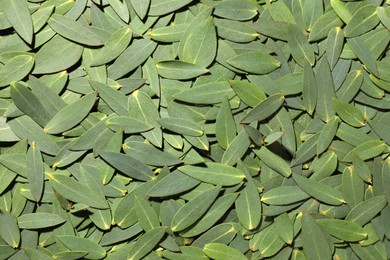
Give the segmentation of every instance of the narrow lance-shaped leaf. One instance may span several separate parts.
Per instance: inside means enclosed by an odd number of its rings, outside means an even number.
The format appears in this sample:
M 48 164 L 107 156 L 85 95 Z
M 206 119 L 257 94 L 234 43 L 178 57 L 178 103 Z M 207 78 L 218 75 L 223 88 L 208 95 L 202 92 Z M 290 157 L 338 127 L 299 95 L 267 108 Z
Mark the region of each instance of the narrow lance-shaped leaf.
M 145 17 L 148 11 L 150 4 L 151 1 L 149 0 L 130 0 L 131 4 L 134 9 L 134 10 L 138 16 L 142 19 Z
M 343 195 L 332 187 L 326 185 L 316 181 L 309 179 L 297 174 L 293 174 L 293 178 L 300 188 L 307 193 L 317 199 L 325 203 L 332 205 L 340 205 L 345 202 Z
M 244 173 L 238 169 L 231 166 L 213 162 L 207 162 L 204 167 L 195 166 L 189 165 L 182 166 L 178 168 L 178 170 L 192 177 L 201 181 L 217 185 L 228 186 L 234 185 L 240 183 L 245 177 Z
M 312 115 L 315 109 L 317 101 L 317 91 L 316 80 L 313 69 L 312 69 L 311 65 L 307 62 L 304 63 L 303 86 L 302 93 L 303 103 L 306 108 L 306 111 L 311 115 Z
M 236 130 L 235 123 L 228 100 L 226 98 L 222 103 L 219 109 L 216 120 L 215 127 L 215 133 L 218 143 L 222 148 L 226 150 L 229 146 L 235 137 L 236 135 Z
M 11 96 L 14 101 L 16 106 L 27 115 L 37 123 L 42 126 L 46 125 L 50 121 L 51 117 L 47 110 L 46 110 L 42 104 L 34 94 L 28 89 L 24 86 L 19 83 L 13 83 L 11 87 Z
M 181 7 L 185 6 L 193 1 L 194 0 L 151 0 L 150 6 L 148 14 L 151 16 L 161 16 L 172 12 L 181 8 Z
M 261 218 L 261 206 L 259 194 L 258 190 L 250 175 L 247 171 L 242 163 L 239 163 L 239 168 L 242 169 L 246 176 L 246 181 L 245 186 L 240 192 L 240 196 L 235 200 L 235 205 L 240 222 L 247 230 L 251 230 L 255 228 L 259 225 Z
M 338 60 L 343 48 L 344 40 L 344 34 L 341 28 L 340 27 L 336 27 L 330 31 L 328 35 L 327 44 L 327 48 L 326 50 L 330 68 L 333 69 Z
M 141 236 L 133 245 L 128 253 L 127 259 L 133 260 L 137 260 L 141 259 L 151 251 L 159 242 L 163 237 L 165 233 L 165 227 L 157 227 L 151 230 L 150 230 Z
M 62 236 L 58 236 L 59 241 L 68 248 L 72 251 L 87 251 L 88 253 L 85 258 L 94 259 L 101 259 L 106 256 L 106 252 L 104 248 L 100 245 L 93 241 L 87 238 L 79 237 L 68 235 L 60 235 Z
M 331 72 L 327 59 L 324 56 L 320 61 L 317 71 L 316 75 L 317 97 L 316 109 L 316 113 L 323 121 L 328 122 L 335 113 L 332 103 L 332 100 L 335 96 L 335 90 Z
M 36 201 L 40 201 L 44 190 L 44 168 L 42 156 L 40 151 L 35 142 L 33 142 L 27 152 L 26 158 L 28 175 L 29 185 L 31 192 Z
M 10 84 L 14 81 L 18 81 L 23 79 L 23 78 L 27 76 L 32 69 L 34 65 L 34 57 L 30 55 L 18 55 L 6 61 L 4 65 L 1 69 L 0 72 L 0 87 L 2 87 L 6 86 Z
M 60 194 L 67 199 L 78 203 L 82 203 L 92 207 L 103 209 L 108 208 L 107 201 L 99 196 L 94 192 L 90 190 L 87 186 L 81 183 L 70 177 L 64 175 L 56 174 L 50 174 L 49 179 L 50 183 L 54 190 Z
M 319 224 L 325 231 L 338 238 L 347 241 L 357 241 L 362 240 L 367 237 L 367 234 L 363 228 L 359 225 L 354 222 L 346 220 L 335 219 L 327 218 L 323 218 L 325 219 L 320 219 L 316 220 L 317 224 Z
M 317 155 L 318 155 L 324 152 L 329 146 L 333 140 L 336 134 L 340 121 L 338 117 L 334 115 L 330 120 L 324 127 L 322 130 L 318 139 L 317 146 Z
M 332 252 L 329 243 L 320 227 L 313 218 L 308 212 L 304 212 L 302 219 L 302 229 L 303 243 L 303 247 L 306 257 L 313 259 L 319 260 L 324 259 L 332 259 Z
M 104 45 L 104 47 L 99 50 L 98 54 L 94 57 L 93 66 L 97 66 L 105 64 L 113 60 L 119 56 L 126 48 L 129 44 L 131 40 L 132 36 L 132 32 L 131 29 L 127 28 L 121 28 L 114 32 L 107 40 Z
M 315 58 L 313 49 L 312 48 L 300 27 L 294 25 L 290 25 L 289 29 L 287 31 L 287 35 L 289 48 L 292 55 L 296 62 L 302 66 L 304 65 L 305 61 L 309 62 L 311 66 L 313 66 L 315 62 Z
M 185 119 L 170 117 L 165 117 L 167 118 L 162 118 L 158 120 L 158 123 L 164 128 L 176 133 L 184 135 L 195 136 L 199 136 L 203 135 L 204 131 L 199 125 L 189 120 Z
M 207 210 L 216 199 L 220 191 L 220 187 L 217 186 L 209 189 L 201 193 L 187 202 L 187 203 L 182 206 L 173 217 L 171 224 L 172 231 L 177 232 L 182 230 L 188 227 L 197 221 Z
M 37 212 L 35 213 L 30 213 L 24 214 L 18 217 L 17 219 L 19 228 L 24 229 L 40 229 L 55 226 L 64 223 L 66 220 L 62 217 L 60 215 L 49 213 L 43 213 Z
M 205 253 L 207 255 L 213 259 L 229 259 L 242 260 L 247 259 L 240 251 L 234 248 L 233 248 L 221 243 L 209 243 L 204 246 L 203 250 Z
M 284 213 L 279 216 L 275 218 L 275 227 L 281 239 L 288 244 L 291 244 L 293 240 L 294 234 L 294 230 L 293 223 L 287 213 Z
M 346 37 L 355 37 L 360 35 L 370 30 L 376 26 L 379 22 L 380 21 L 378 16 L 377 15 L 377 6 L 373 4 L 369 4 L 363 6 L 355 12 L 347 24 L 345 28 L 345 33 Z
M 34 36 L 32 20 L 28 4 L 24 1 L 14 0 L 2 0 L 1 3 L 3 11 L 8 20 L 11 24 L 15 30 L 20 36 L 23 39 L 28 43 L 31 44 Z
M 174 60 L 168 60 L 164 61 L 159 61 L 156 65 L 159 75 L 165 78 L 172 79 L 182 80 L 191 79 L 199 76 L 208 72 L 208 70 L 207 69 L 194 64 L 182 61 Z
M 386 206 L 387 202 L 386 196 L 382 195 L 378 196 L 376 196 L 361 202 L 351 209 L 351 210 L 348 214 L 345 219 L 348 220 L 352 221 L 362 226 L 373 219 L 382 209 Z
M 290 176 L 291 174 L 291 169 L 286 161 L 282 158 L 274 153 L 264 146 L 258 150 L 254 150 L 255 154 L 259 157 L 262 162 L 272 169 L 273 169 L 282 175 L 286 177 Z
M 138 221 L 141 226 L 145 231 L 149 231 L 159 226 L 160 224 L 158 216 L 148 201 L 147 201 L 141 197 L 135 195 L 134 200 L 135 211 L 137 215 Z
M 103 45 L 103 43 L 98 36 L 94 33 L 87 27 L 83 25 L 79 22 L 75 21 L 68 17 L 57 14 L 53 14 L 49 20 L 48 23 L 52 29 L 62 36 L 78 43 L 87 45 L 92 46 L 99 46 Z
M 261 201 L 268 204 L 273 205 L 286 205 L 304 200 L 310 197 L 307 193 L 303 191 L 300 187 L 296 186 L 281 186 L 270 190 L 264 193 L 261 198 Z
M 125 154 L 105 151 L 99 151 L 99 155 L 113 167 L 124 174 L 132 178 L 143 181 L 147 181 L 153 179 L 154 175 L 152 171 L 144 164 L 137 160 Z
M 190 103 L 199 104 L 214 104 L 221 103 L 226 98 L 230 99 L 234 96 L 234 92 L 226 81 L 217 81 L 213 82 L 210 82 L 198 85 L 193 87 L 189 89 L 184 90 L 177 93 L 172 96 L 174 99 Z
M 83 120 L 87 116 L 89 112 L 92 108 L 95 103 L 96 97 L 96 92 L 89 94 L 85 96 L 73 103 L 60 110 L 45 126 L 44 131 L 50 134 L 56 134 L 61 133 L 75 126 Z
M 380 140 L 372 140 L 362 143 L 351 150 L 350 150 L 342 160 L 348 162 L 352 161 L 352 158 L 354 154 L 356 154 L 362 158 L 363 160 L 367 160 L 368 159 L 373 158 L 381 154 L 386 148 L 386 146 L 384 142 Z
M 180 60 L 197 65 L 200 67 L 208 67 L 213 61 L 215 57 L 217 50 L 217 42 L 216 31 L 214 25 L 213 19 L 211 17 L 196 25 L 192 30 L 188 36 L 184 39 L 185 41 L 182 47 L 182 51 L 179 55 Z
M 284 102 L 284 96 L 281 94 L 275 94 L 262 101 L 251 110 L 248 113 L 241 121 L 242 124 L 248 124 L 252 122 L 253 121 L 261 121 L 268 118 L 269 117 L 273 114 L 278 111 Z
M 249 73 L 260 74 L 265 74 L 273 71 L 281 66 L 281 62 L 276 59 L 272 56 L 266 53 L 257 51 L 251 52 L 246 52 L 235 56 L 227 60 L 226 62 L 236 68 L 245 71 Z
M 259 87 L 249 82 L 244 81 L 240 80 L 230 80 L 229 82 L 234 91 L 240 98 L 243 102 L 252 107 L 254 107 L 266 98 L 266 96 L 263 90 Z
M 14 248 L 18 248 L 20 241 L 20 233 L 16 218 L 13 213 L 11 213 L 7 212 L 2 209 L 0 209 L 0 235 L 5 242 L 9 245 Z
M 159 166 L 172 165 L 176 165 L 181 163 L 181 161 L 171 154 L 160 150 L 150 144 L 147 144 L 142 142 L 128 141 L 123 146 L 125 153 L 138 160 L 146 164 L 151 165 Z
M 233 20 L 247 20 L 252 18 L 257 14 L 257 10 L 256 5 L 252 2 L 250 1 L 231 0 L 227 1 L 224 1 L 217 4 L 215 8 L 214 15 L 222 17 Z

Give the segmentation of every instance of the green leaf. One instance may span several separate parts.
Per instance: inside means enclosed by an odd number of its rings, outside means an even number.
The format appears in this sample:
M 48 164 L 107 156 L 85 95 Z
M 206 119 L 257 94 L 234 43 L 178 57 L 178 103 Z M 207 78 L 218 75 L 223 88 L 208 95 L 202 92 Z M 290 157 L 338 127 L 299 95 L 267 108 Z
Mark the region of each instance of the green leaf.
M 302 229 L 303 247 L 306 257 L 310 259 L 318 259 L 316 260 L 325 259 L 332 259 L 332 252 L 326 237 L 319 226 L 310 214 L 305 212 L 302 218 Z
M 209 243 L 204 246 L 203 250 L 206 255 L 213 259 L 218 260 L 225 260 L 223 259 L 230 260 L 242 260 L 247 259 L 240 251 L 236 249 L 220 243 Z
M 361 127 L 365 125 L 364 121 L 364 117 L 362 113 L 358 108 L 353 105 L 339 99 L 335 98 L 333 100 L 333 106 L 336 111 L 336 112 L 344 122 L 352 126 L 357 127 Z
M 204 68 L 194 64 L 182 61 L 174 60 L 164 60 L 166 61 L 161 61 L 156 64 L 156 65 L 159 75 L 165 78 L 172 79 L 176 79 L 180 80 L 191 79 L 199 76 L 208 72 L 210 72 L 208 70 Z
M 334 115 L 330 120 L 324 127 L 321 132 L 318 139 L 317 146 L 317 155 L 321 154 L 322 153 L 327 150 L 327 149 L 333 140 L 336 134 L 340 121 L 338 117 Z
M 244 20 L 248 20 L 254 17 L 257 13 L 257 8 L 255 4 L 253 2 L 245 0 L 244 1 L 238 0 L 226 0 L 228 1 L 223 1 L 219 3 L 215 6 L 214 15 L 225 18 L 233 20 L 237 20 L 241 21 Z
M 187 5 L 193 1 L 194 0 L 151 0 L 150 6 L 148 14 L 151 16 L 161 16 L 175 11 Z
M 367 234 L 363 228 L 359 225 L 351 221 L 345 220 L 333 219 L 327 218 L 323 218 L 325 219 L 320 219 L 316 220 L 317 224 L 327 232 L 332 235 L 336 237 L 345 241 L 357 241 L 365 239 L 367 236 Z
M 167 152 L 162 151 L 149 144 L 144 143 L 135 141 L 130 141 L 123 144 L 123 148 L 126 154 L 148 165 L 161 166 L 170 165 L 176 165 L 181 163 L 181 161 L 171 154 Z
M 262 101 L 266 99 L 266 95 L 265 94 L 261 88 L 249 82 L 244 81 L 240 80 L 229 80 L 230 86 L 231 86 L 235 93 L 239 96 L 241 100 L 249 106 L 254 107 L 260 103 Z
M 124 133 L 129 134 L 144 132 L 148 131 L 154 128 L 154 126 L 147 123 L 143 121 L 126 116 L 114 116 L 108 119 L 107 119 L 105 123 L 107 127 L 113 130 L 117 130 L 121 128 L 123 128 Z
M 339 192 L 333 188 L 327 185 L 302 176 L 297 174 L 293 174 L 293 179 L 302 190 L 314 198 L 322 202 L 332 205 L 340 205 L 345 202 L 343 195 Z
M 18 55 L 8 60 L 7 60 L 1 68 L 0 73 L 0 87 L 2 87 L 6 86 L 10 84 L 14 81 L 18 81 L 23 79 L 26 75 L 27 76 L 32 69 L 34 65 L 34 57 L 30 55 Z
M 265 192 L 261 197 L 261 201 L 267 204 L 274 205 L 287 205 L 304 200 L 310 197 L 307 193 L 303 191 L 300 187 L 296 186 L 280 186 Z
M 51 117 L 47 110 L 46 110 L 42 104 L 38 99 L 28 88 L 24 86 L 19 83 L 13 83 L 11 86 L 11 96 L 16 106 L 27 115 L 37 123 L 42 126 L 46 125 L 50 121 Z
M 35 64 L 32 74 L 46 74 L 50 73 L 59 72 L 69 68 L 78 62 L 82 55 L 83 47 L 72 42 L 58 35 L 56 35 L 46 43 L 42 46 L 36 54 Z M 58 46 L 61 46 L 61 50 L 58 50 Z
M 153 39 L 153 40 L 161 42 L 165 42 L 169 43 L 176 42 L 180 41 L 182 36 L 185 32 L 188 27 L 188 24 L 175 24 L 165 27 L 160 27 L 152 30 L 147 33 L 147 35 Z
M 363 180 L 359 177 L 357 172 L 356 171 L 354 166 L 350 167 L 348 167 L 343 171 L 342 178 L 342 182 L 343 194 L 348 205 L 352 207 L 356 206 L 358 204 L 363 201 L 364 195 L 364 184 Z
M 93 65 L 96 66 L 102 65 L 108 63 L 113 60 L 115 59 L 126 49 L 130 42 L 132 37 L 132 33 L 131 29 L 127 28 L 121 28 L 114 32 L 107 40 L 104 44 L 104 47 L 99 50 L 99 51 L 94 58 Z
M 351 210 L 348 214 L 345 219 L 348 220 L 355 222 L 357 224 L 362 226 L 373 219 L 382 209 L 386 206 L 387 202 L 386 196 L 382 195 L 378 195 L 380 196 L 375 196 L 361 202 L 351 209 Z
M 307 61 L 308 61 L 311 66 L 313 66 L 315 62 L 315 58 L 313 49 L 312 48 L 300 27 L 291 24 L 288 30 L 287 31 L 287 35 L 288 45 L 291 53 L 294 59 L 299 65 L 303 66 L 306 60 Z
M 330 3 L 333 9 L 337 14 L 343 21 L 344 23 L 348 24 L 350 21 L 352 17 L 352 14 L 347 5 L 340 0 L 331 0 Z
M 248 51 L 250 52 L 245 52 L 237 55 L 226 60 L 227 63 L 238 69 L 245 71 L 249 73 L 258 74 L 265 74 L 273 71 L 281 66 L 281 62 L 276 59 L 267 53 L 258 51 Z
M 172 117 L 165 117 L 167 118 L 162 118 L 158 120 L 158 123 L 164 128 L 173 132 L 184 135 L 195 136 L 200 136 L 204 134 L 204 130 L 197 124 L 189 120 L 185 119 L 178 118 Z
M 360 38 L 356 37 L 354 38 L 350 38 L 346 41 L 348 42 L 352 50 L 360 60 L 364 63 L 365 67 L 369 69 L 374 75 L 378 76 L 379 73 L 377 67 L 373 54 L 365 43 Z
M 311 115 L 312 115 L 315 109 L 317 101 L 317 91 L 316 80 L 314 72 L 311 66 L 308 62 L 304 62 L 303 82 L 303 86 L 302 93 L 303 103 L 305 107 L 307 112 Z
M 241 121 L 241 124 L 248 124 L 252 122 L 253 121 L 261 121 L 268 118 L 269 117 L 273 114 L 278 111 L 284 102 L 284 96 L 281 94 L 275 94 L 271 96 L 262 101 L 252 109 L 245 116 Z
M 145 0 L 130 0 L 130 2 L 134 10 L 141 20 L 145 17 L 148 11 L 150 4 L 151 1 L 149 0 L 143 1 Z
M 210 82 L 198 85 L 193 87 L 189 89 L 184 90 L 177 93 L 172 96 L 174 99 L 190 103 L 199 104 L 214 104 L 223 102 L 225 99 L 225 97 L 230 98 L 234 96 L 234 92 L 226 81 L 216 81 L 214 82 Z
M 104 44 L 99 37 L 92 31 L 87 27 L 76 21 L 63 15 L 53 14 L 48 21 L 49 26 L 60 35 L 68 39 L 78 43 L 87 45 L 92 46 L 100 46 Z
M 113 64 L 108 67 L 107 71 L 109 77 L 115 80 L 120 78 L 132 71 L 145 62 L 154 51 L 158 45 L 156 43 L 147 39 L 142 39 L 134 42 L 119 55 L 119 57 L 115 60 Z
M 249 174 L 247 174 L 247 181 L 244 188 L 240 191 L 240 195 L 238 197 L 235 202 L 235 207 L 237 211 L 237 215 L 240 222 L 247 230 L 252 230 L 256 228 L 259 224 L 261 219 L 261 205 L 260 201 L 259 192 L 255 184 Z M 245 167 L 244 165 L 240 168 Z
M 294 230 L 293 223 L 290 218 L 286 213 L 284 213 L 279 216 L 275 218 L 275 227 L 277 232 L 279 236 L 284 242 L 288 244 L 292 244 L 294 235 Z
M 250 42 L 254 40 L 258 37 L 258 34 L 250 24 L 245 23 L 233 20 L 223 19 L 215 19 L 214 22 L 217 28 L 217 32 L 219 37 L 232 41 L 241 43 Z
M 102 209 L 109 208 L 106 200 L 97 195 L 94 191 L 90 190 L 87 186 L 81 183 L 70 177 L 64 175 L 58 174 L 49 174 L 49 178 L 50 184 L 54 190 L 61 194 L 65 198 L 78 203 L 82 203 L 89 206 Z
M 291 174 L 291 169 L 286 161 L 282 158 L 274 153 L 264 146 L 258 150 L 254 150 L 254 153 L 259 157 L 261 161 L 269 167 L 282 175 L 288 178 Z
M 171 224 L 171 228 L 173 232 L 181 231 L 190 226 L 200 219 L 204 213 L 208 210 L 217 197 L 220 191 L 220 187 L 217 186 L 206 190 L 201 193 L 190 200 L 179 209 L 173 217 Z
M 199 181 L 184 174 L 179 171 L 174 171 L 166 176 L 160 180 L 148 191 L 147 195 L 150 197 L 167 197 L 181 193 L 189 190 L 199 185 L 200 181 Z
M 234 165 L 243 157 L 244 157 L 245 153 L 247 152 L 250 145 L 251 144 L 250 139 L 246 131 L 242 130 L 232 141 L 223 154 L 222 158 L 221 159 L 221 163 L 233 166 Z
M 277 225 L 273 224 L 269 226 L 262 230 L 254 236 L 250 242 L 250 248 L 253 250 L 260 250 L 259 254 L 263 257 L 269 257 L 275 255 L 284 245 L 284 241 L 280 238 L 278 233 L 276 229 L 276 226 Z
M 384 186 L 388 187 L 387 186 L 390 182 L 390 160 L 388 157 L 384 162 L 382 168 L 382 178 Z M 385 193 L 388 203 L 390 200 L 390 191 L 387 189 L 385 189 Z
M 218 243 L 229 244 L 236 235 L 238 230 L 238 228 L 236 224 L 232 223 L 223 223 L 218 225 L 217 225 L 212 228 L 195 240 L 192 245 L 198 247 L 203 248 L 207 243 L 211 243 L 213 242 Z
M 340 19 L 334 10 L 330 9 L 320 17 L 319 18 L 313 25 L 308 38 L 309 42 L 314 42 L 326 37 L 329 33 L 330 30 L 335 27 L 340 27 L 343 25 L 343 21 L 341 20 Z M 339 0 L 335 0 L 339 2 L 341 1 Z
M 89 81 L 93 89 L 95 89 L 98 93 L 100 98 L 116 113 L 121 116 L 128 116 L 129 113 L 127 105 L 128 100 L 124 94 L 105 84 L 95 81 L 90 80 L 92 81 Z
M 358 92 L 363 82 L 363 75 L 362 71 L 358 70 L 354 70 L 350 72 L 349 72 L 345 80 L 341 86 L 336 92 L 337 98 L 346 102 L 351 102 Z
M 66 220 L 62 217 L 56 214 L 49 213 L 45 213 L 41 212 L 43 213 L 30 213 L 24 214 L 17 218 L 19 228 L 24 229 L 39 229 L 56 226 L 65 222 Z
M 163 237 L 165 233 L 165 227 L 157 227 L 147 232 L 140 237 L 133 245 L 128 253 L 127 259 L 136 260 L 143 259 L 143 257 L 147 255 L 159 242 Z
M 20 233 L 16 217 L 11 213 L 7 212 L 2 209 L 0 211 L 0 235 L 3 240 L 9 245 L 13 248 L 15 248 L 19 247 L 20 239 Z
M 141 197 L 135 195 L 134 200 L 134 204 L 135 210 L 138 220 L 138 221 L 141 226 L 146 232 L 160 226 L 160 222 L 158 216 L 148 201 L 147 201 Z
M 235 185 L 242 182 L 246 175 L 240 170 L 231 166 L 226 165 L 214 162 L 207 162 L 204 167 L 195 166 L 189 165 L 185 165 L 178 168 L 178 170 L 190 176 L 201 181 L 217 185 L 228 186 Z
M 27 42 L 28 44 L 32 44 L 34 36 L 32 19 L 30 13 L 29 7 L 27 2 L 23 1 L 13 0 L 3 0 L 0 2 L 4 13 L 7 19 L 12 26 L 21 38 Z
M 157 147 L 162 147 L 162 131 L 157 121 L 160 117 L 156 106 L 152 99 L 146 93 L 142 91 L 136 90 L 129 96 L 128 101 L 128 110 L 129 116 L 133 118 L 147 123 L 154 126 L 155 128 L 147 132 L 141 133 L 150 142 Z
M 79 237 L 68 235 L 60 235 L 62 236 L 58 236 L 58 238 L 61 243 L 72 251 L 85 251 L 89 253 L 85 256 L 85 258 L 90 259 L 101 259 L 106 256 L 106 252 L 104 248 L 90 239 Z
M 60 260 L 69 260 L 78 259 L 83 257 L 89 253 L 86 251 L 61 251 L 63 252 L 59 252 L 53 255 L 53 258 Z
M 35 143 L 34 141 L 27 152 L 26 159 L 28 175 L 27 175 L 31 192 L 33 196 L 37 202 L 40 201 L 44 190 L 44 168 L 42 156 L 40 151 L 38 147 L 37 148 Z
M 327 59 L 323 57 L 320 61 L 318 67 L 316 74 L 317 98 L 316 109 L 316 113 L 323 121 L 328 122 L 332 116 L 334 116 L 335 112 L 332 104 L 332 100 L 335 96 L 335 89 L 332 76 L 329 65 Z
M 366 160 L 373 158 L 381 154 L 386 148 L 386 146 L 384 142 L 380 140 L 371 140 L 362 143 L 351 150 L 350 150 L 342 160 L 347 162 L 351 162 L 354 154 L 357 154 L 361 159 Z
M 327 46 L 326 51 L 329 64 L 330 68 L 333 69 L 339 58 L 343 48 L 344 42 L 344 34 L 341 28 L 340 27 L 336 27 L 329 31 L 327 42 Z
M 373 4 L 369 4 L 363 6 L 356 11 L 348 22 L 345 28 L 345 36 L 348 37 L 355 37 L 367 32 L 368 31 L 374 28 L 380 21 L 378 16 L 377 15 L 377 6 Z
M 183 44 L 181 51 L 179 55 L 180 60 L 196 65 L 200 67 L 208 67 L 213 61 L 216 55 L 217 47 L 217 42 L 216 31 L 214 25 L 213 19 L 210 17 L 195 26 L 184 40 Z
M 190 227 L 188 231 L 184 231 L 180 233 L 180 236 L 185 237 L 193 237 L 205 232 L 211 228 L 229 209 L 232 206 L 238 195 L 239 194 L 232 193 L 231 194 L 227 194 L 220 197 L 216 199 L 216 200 L 211 206 L 203 217 L 193 225 Z
M 230 145 L 233 140 L 236 136 L 236 130 L 235 123 L 228 100 L 226 98 L 222 103 L 217 115 L 215 126 L 215 133 L 218 143 L 222 148 L 226 150 Z
M 127 176 L 138 180 L 145 181 L 149 180 L 154 179 L 154 174 L 146 165 L 132 157 L 128 155 L 120 153 L 104 151 L 99 151 L 99 155 L 108 163 L 113 167 Z
M 318 133 L 313 135 L 302 144 L 297 150 L 295 158 L 291 161 L 291 166 L 295 166 L 303 163 L 309 160 L 315 156 L 316 156 L 317 145 L 319 139 L 320 133 Z
M 85 96 L 73 103 L 68 105 L 59 111 L 45 126 L 44 131 L 50 134 L 58 134 L 70 129 L 78 124 L 87 116 L 89 112 L 92 108 L 95 103 L 96 99 L 96 93 L 94 92 Z

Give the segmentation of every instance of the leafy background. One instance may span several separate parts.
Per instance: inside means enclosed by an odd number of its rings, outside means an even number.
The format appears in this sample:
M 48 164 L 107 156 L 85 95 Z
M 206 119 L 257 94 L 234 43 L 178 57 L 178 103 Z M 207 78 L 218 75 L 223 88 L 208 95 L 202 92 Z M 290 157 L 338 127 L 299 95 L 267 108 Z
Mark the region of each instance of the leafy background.
M 234 0 L 215 1 L 207 0 L 82 0 L 72 1 L 50 0 L 0 0 L 0 259 L 206 259 L 387 259 L 390 254 L 390 161 L 389 157 L 390 131 L 390 71 L 389 46 L 390 14 L 389 1 L 291 0 L 266 1 Z

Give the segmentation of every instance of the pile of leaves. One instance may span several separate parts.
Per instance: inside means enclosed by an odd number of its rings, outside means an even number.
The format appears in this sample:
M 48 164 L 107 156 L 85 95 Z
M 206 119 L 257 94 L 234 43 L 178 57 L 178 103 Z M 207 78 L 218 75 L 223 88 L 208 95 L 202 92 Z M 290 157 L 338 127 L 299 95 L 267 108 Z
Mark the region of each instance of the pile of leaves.
M 0 0 L 0 259 L 7 259 L 223 259 L 388 259 L 390 255 L 390 162 L 390 67 L 389 48 L 390 12 L 389 1 L 377 0 L 348 1 L 332 0 L 222 0 L 76 0 Z

